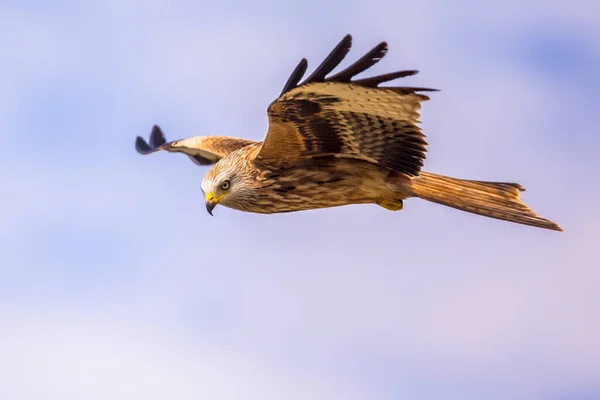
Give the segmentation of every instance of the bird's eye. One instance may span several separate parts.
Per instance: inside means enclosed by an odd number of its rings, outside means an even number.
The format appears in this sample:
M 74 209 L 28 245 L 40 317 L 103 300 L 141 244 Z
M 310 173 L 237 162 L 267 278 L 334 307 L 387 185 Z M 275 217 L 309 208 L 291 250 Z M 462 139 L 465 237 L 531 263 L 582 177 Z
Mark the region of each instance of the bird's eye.
M 220 186 L 221 190 L 228 190 L 230 186 L 230 181 L 228 180 L 226 180 L 222 182 Z

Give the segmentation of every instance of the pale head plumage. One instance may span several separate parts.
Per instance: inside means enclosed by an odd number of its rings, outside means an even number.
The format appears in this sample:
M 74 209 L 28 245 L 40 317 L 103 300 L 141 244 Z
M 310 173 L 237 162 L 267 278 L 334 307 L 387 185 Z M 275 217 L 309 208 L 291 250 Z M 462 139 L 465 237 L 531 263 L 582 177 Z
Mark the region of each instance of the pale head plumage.
M 255 175 L 248 166 L 245 158 L 239 153 L 244 153 L 245 148 L 220 159 L 207 173 L 203 178 L 201 186 L 204 193 L 208 208 L 213 208 L 218 204 L 228 207 L 237 208 L 249 200 L 252 196 L 252 184 L 255 179 Z

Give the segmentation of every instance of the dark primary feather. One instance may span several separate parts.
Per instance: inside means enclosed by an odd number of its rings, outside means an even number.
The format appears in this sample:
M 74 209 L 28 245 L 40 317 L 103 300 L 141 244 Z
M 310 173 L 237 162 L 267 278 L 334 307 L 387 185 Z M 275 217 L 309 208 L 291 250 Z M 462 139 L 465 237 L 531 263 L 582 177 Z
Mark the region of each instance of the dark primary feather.
M 352 78 L 368 69 L 384 58 L 388 50 L 387 42 L 381 42 L 363 56 L 353 64 L 345 69 L 329 77 L 326 76 L 336 68 L 350 51 L 352 43 L 352 36 L 348 34 L 342 39 L 334 49 L 306 80 L 301 83 L 299 83 L 307 68 L 307 62 L 304 58 L 293 72 L 280 95 L 281 96 L 297 87 L 317 82 L 332 82 L 349 83 L 360 86 L 367 87 L 377 87 L 379 84 L 400 78 L 416 75 L 419 71 L 417 70 L 405 70 L 388 73 L 356 80 L 352 80 Z M 419 88 L 413 88 L 419 91 L 437 91 L 437 89 Z
M 157 150 L 150 147 L 146 141 L 142 138 L 138 136 L 137 135 L 135 143 L 135 147 L 138 153 L 145 155 L 152 153 Z
M 388 89 L 394 90 L 396 92 L 402 94 L 406 94 L 406 95 L 415 93 L 420 92 L 435 92 L 439 91 L 438 89 L 419 87 L 389 87 Z
M 307 69 L 308 64 L 306 59 L 304 57 L 294 70 L 285 85 L 281 93 L 281 95 L 296 87 L 304 75 Z
M 155 148 L 156 148 L 166 143 L 166 139 L 164 134 L 160 128 L 156 125 L 154 125 L 150 136 L 150 147 Z
M 381 42 L 370 51 L 353 64 L 340 72 L 327 79 L 328 81 L 337 82 L 349 82 L 355 76 L 366 70 L 377 63 L 384 57 L 388 50 L 387 42 Z
M 161 129 L 156 125 L 154 125 L 150 135 L 149 143 L 145 141 L 141 136 L 137 136 L 135 146 L 138 153 L 145 155 L 153 153 L 163 149 L 159 148 L 166 143 L 165 137 Z
M 348 53 L 352 44 L 352 36 L 348 34 L 342 39 L 334 49 L 306 80 L 302 84 L 302 85 L 315 82 L 323 82 L 327 74 L 328 74 L 334 69 L 335 69 Z
M 389 81 L 418 74 L 418 70 L 406 70 L 404 71 L 400 71 L 389 73 L 379 75 L 367 78 L 356 80 L 351 83 L 361 86 L 372 87 L 376 87 L 380 84 Z

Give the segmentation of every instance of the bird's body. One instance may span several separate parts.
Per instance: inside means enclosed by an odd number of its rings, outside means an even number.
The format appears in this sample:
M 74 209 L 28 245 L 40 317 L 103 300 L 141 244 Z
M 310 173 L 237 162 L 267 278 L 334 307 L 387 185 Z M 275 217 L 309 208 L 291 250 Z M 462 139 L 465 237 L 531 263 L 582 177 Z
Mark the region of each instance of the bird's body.
M 149 144 L 138 136 L 136 144 L 137 151 L 145 155 L 160 150 L 185 153 L 199 165 L 214 165 L 203 178 L 202 185 L 209 214 L 217 204 L 241 211 L 269 214 L 335 207 L 357 204 L 376 204 L 389 210 L 402 210 L 404 198 L 416 197 L 480 215 L 555 230 L 562 230 L 555 223 L 537 215 L 520 200 L 519 194 L 523 189 L 519 184 L 465 180 L 442 176 L 421 171 L 427 144 L 418 124 L 420 104 L 430 98 L 422 93 L 434 89 L 407 87 L 379 87 L 381 83 L 415 74 L 417 71 L 402 71 L 356 80 L 351 79 L 380 60 L 387 53 L 387 44 L 381 43 L 352 65 L 331 77 L 327 77 L 350 50 L 351 38 L 348 34 L 326 59 L 303 83 L 298 84 L 306 69 L 306 60 L 302 60 L 287 82 L 281 95 L 268 106 L 269 129 L 264 140 L 259 142 L 233 137 L 199 136 L 167 143 L 158 125 L 154 127 Z
M 366 204 L 373 203 L 390 204 L 394 203 L 399 204 L 407 195 L 399 190 L 392 190 L 385 182 L 391 171 L 361 160 L 336 159 L 332 157 L 311 158 L 284 166 L 256 165 L 249 156 L 254 150 L 252 145 L 225 157 L 232 160 L 223 159 L 223 163 L 234 162 L 237 170 L 244 171 L 249 178 L 248 182 L 253 191 L 242 197 L 234 196 L 227 196 L 219 203 L 230 208 L 249 212 L 267 214 L 308 210 L 341 206 L 353 204 Z M 237 183 L 232 181 L 232 188 Z M 207 175 L 209 182 L 211 177 Z

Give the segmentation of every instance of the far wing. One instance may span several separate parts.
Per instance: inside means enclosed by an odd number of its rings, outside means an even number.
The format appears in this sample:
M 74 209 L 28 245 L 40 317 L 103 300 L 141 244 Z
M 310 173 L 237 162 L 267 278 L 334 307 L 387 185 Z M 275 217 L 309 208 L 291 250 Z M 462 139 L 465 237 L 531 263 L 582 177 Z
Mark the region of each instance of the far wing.
M 220 159 L 230 153 L 251 144 L 256 142 L 249 140 L 238 138 L 222 136 L 197 136 L 171 142 L 167 142 L 161 129 L 155 124 L 151 133 L 149 142 L 138 136 L 136 140 L 135 146 L 138 153 L 145 155 L 164 150 L 171 152 L 178 152 L 186 154 L 198 165 L 210 165 L 215 163 Z
M 351 36 L 347 35 L 320 66 L 302 83 L 297 85 L 306 70 L 306 60 L 302 60 L 286 84 L 282 94 L 268 107 L 269 128 L 263 144 L 256 157 L 255 162 L 284 163 L 307 157 L 330 156 L 360 159 L 381 165 L 387 168 L 413 176 L 418 174 L 423 164 L 427 144 L 419 126 L 419 112 L 422 102 L 428 100 L 428 96 L 418 93 L 424 91 L 434 91 L 434 89 L 407 87 L 378 87 L 379 84 L 398 78 L 413 75 L 418 71 L 400 71 L 352 81 L 354 76 L 366 70 L 383 58 L 387 51 L 387 44 L 382 42 L 348 68 L 330 77 L 325 78 L 344 58 L 351 46 Z

